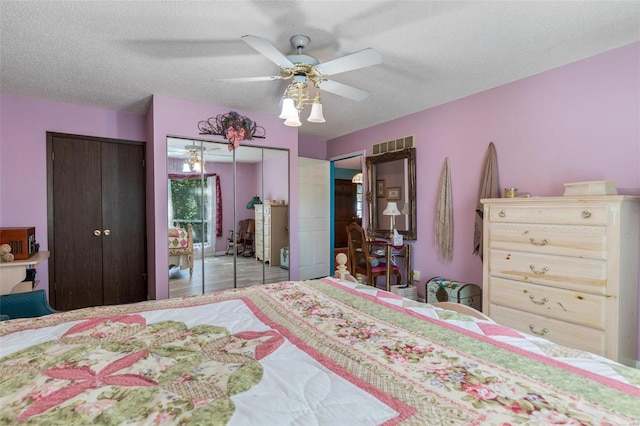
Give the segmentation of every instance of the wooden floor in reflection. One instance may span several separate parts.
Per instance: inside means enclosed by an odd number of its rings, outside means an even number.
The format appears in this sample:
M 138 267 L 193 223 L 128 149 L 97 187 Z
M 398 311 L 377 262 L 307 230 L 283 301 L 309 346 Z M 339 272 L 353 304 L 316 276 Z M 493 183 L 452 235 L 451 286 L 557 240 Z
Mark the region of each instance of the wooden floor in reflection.
M 234 255 L 219 255 L 204 258 L 204 268 L 202 266 L 202 259 L 195 259 L 193 276 L 189 277 L 189 269 L 180 270 L 177 266 L 169 271 L 169 298 L 203 294 L 202 288 L 204 284 L 204 294 L 234 288 Z M 263 262 L 257 260 L 253 257 L 245 257 L 237 256 L 236 261 L 237 278 L 236 287 L 240 288 L 258 284 L 284 281 L 289 279 L 289 271 L 278 266 L 272 266 L 265 264 L 263 269 Z M 204 283 L 202 271 L 204 269 Z

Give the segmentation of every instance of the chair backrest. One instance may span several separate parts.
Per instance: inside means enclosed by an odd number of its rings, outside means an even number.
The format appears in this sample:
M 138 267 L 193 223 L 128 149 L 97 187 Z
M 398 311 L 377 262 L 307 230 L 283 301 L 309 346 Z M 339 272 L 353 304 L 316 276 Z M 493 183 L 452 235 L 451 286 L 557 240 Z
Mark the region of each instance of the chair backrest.
M 255 233 L 255 219 L 247 219 L 246 232 L 253 234 Z
M 357 269 L 367 269 L 368 265 L 370 265 L 370 257 L 369 248 L 366 239 L 364 229 L 356 223 L 354 222 L 346 227 L 348 243 L 349 259 L 351 270 L 351 274 L 355 276 Z

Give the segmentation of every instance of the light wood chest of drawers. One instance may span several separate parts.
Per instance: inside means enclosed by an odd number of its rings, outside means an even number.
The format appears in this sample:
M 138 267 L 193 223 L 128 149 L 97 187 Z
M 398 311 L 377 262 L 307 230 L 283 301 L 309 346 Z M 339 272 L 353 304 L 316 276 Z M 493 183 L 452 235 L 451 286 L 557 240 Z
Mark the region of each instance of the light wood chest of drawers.
M 527 333 L 539 335 L 566 346 L 589 351 L 634 367 L 637 359 L 638 329 L 638 303 L 640 219 L 640 197 L 610 196 L 542 197 L 482 200 L 484 208 L 483 312 L 496 321 Z
M 272 266 L 276 266 L 280 265 L 280 251 L 283 247 L 288 246 L 288 205 L 259 205 L 255 204 L 255 225 L 256 231 L 255 235 L 256 255 L 256 259 L 268 263 Z

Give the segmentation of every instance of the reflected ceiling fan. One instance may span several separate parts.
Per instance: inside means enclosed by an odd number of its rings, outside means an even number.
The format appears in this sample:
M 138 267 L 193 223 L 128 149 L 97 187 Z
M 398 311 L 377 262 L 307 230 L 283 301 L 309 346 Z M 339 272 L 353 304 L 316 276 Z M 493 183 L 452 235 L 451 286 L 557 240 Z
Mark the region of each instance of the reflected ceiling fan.
M 195 173 L 206 172 L 205 167 L 206 160 L 205 159 L 205 154 L 221 149 L 217 147 L 207 148 L 202 144 L 195 144 L 185 145 L 183 149 L 175 146 L 169 148 L 168 152 L 169 156 L 174 155 L 184 158 L 182 170 L 183 173 Z
M 320 89 L 325 91 L 357 101 L 361 101 L 368 97 L 368 92 L 351 86 L 327 79 L 328 76 L 358 69 L 378 64 L 382 62 L 381 56 L 375 49 L 369 48 L 323 63 L 319 62 L 316 58 L 303 53 L 303 49 L 310 43 L 310 37 L 303 35 L 295 35 L 289 40 L 296 50 L 296 54 L 286 56 L 279 51 L 269 42 L 261 37 L 250 35 L 244 35 L 241 39 L 280 67 L 280 76 L 274 76 L 222 79 L 217 81 L 232 82 L 247 82 L 281 80 L 292 80 L 285 90 L 282 99 L 282 111 L 279 117 L 285 119 L 285 125 L 292 126 L 301 126 L 300 113 L 308 103 L 313 105 L 308 121 L 321 123 L 325 121 L 322 112 L 322 105 L 320 99 Z M 308 89 L 312 85 L 317 91 L 316 95 L 312 98 Z

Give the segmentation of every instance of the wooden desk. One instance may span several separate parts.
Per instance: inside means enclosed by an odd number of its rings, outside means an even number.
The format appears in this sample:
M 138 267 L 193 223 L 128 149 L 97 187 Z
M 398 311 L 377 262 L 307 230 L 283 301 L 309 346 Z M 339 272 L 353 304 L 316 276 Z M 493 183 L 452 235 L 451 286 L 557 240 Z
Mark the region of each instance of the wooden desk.
M 26 267 L 30 265 L 36 265 L 47 259 L 50 255 L 49 251 L 39 251 L 28 259 L 24 260 L 16 260 L 12 262 L 0 262 L 0 295 L 30 291 L 32 290 L 30 282 L 22 283 L 26 276 Z

